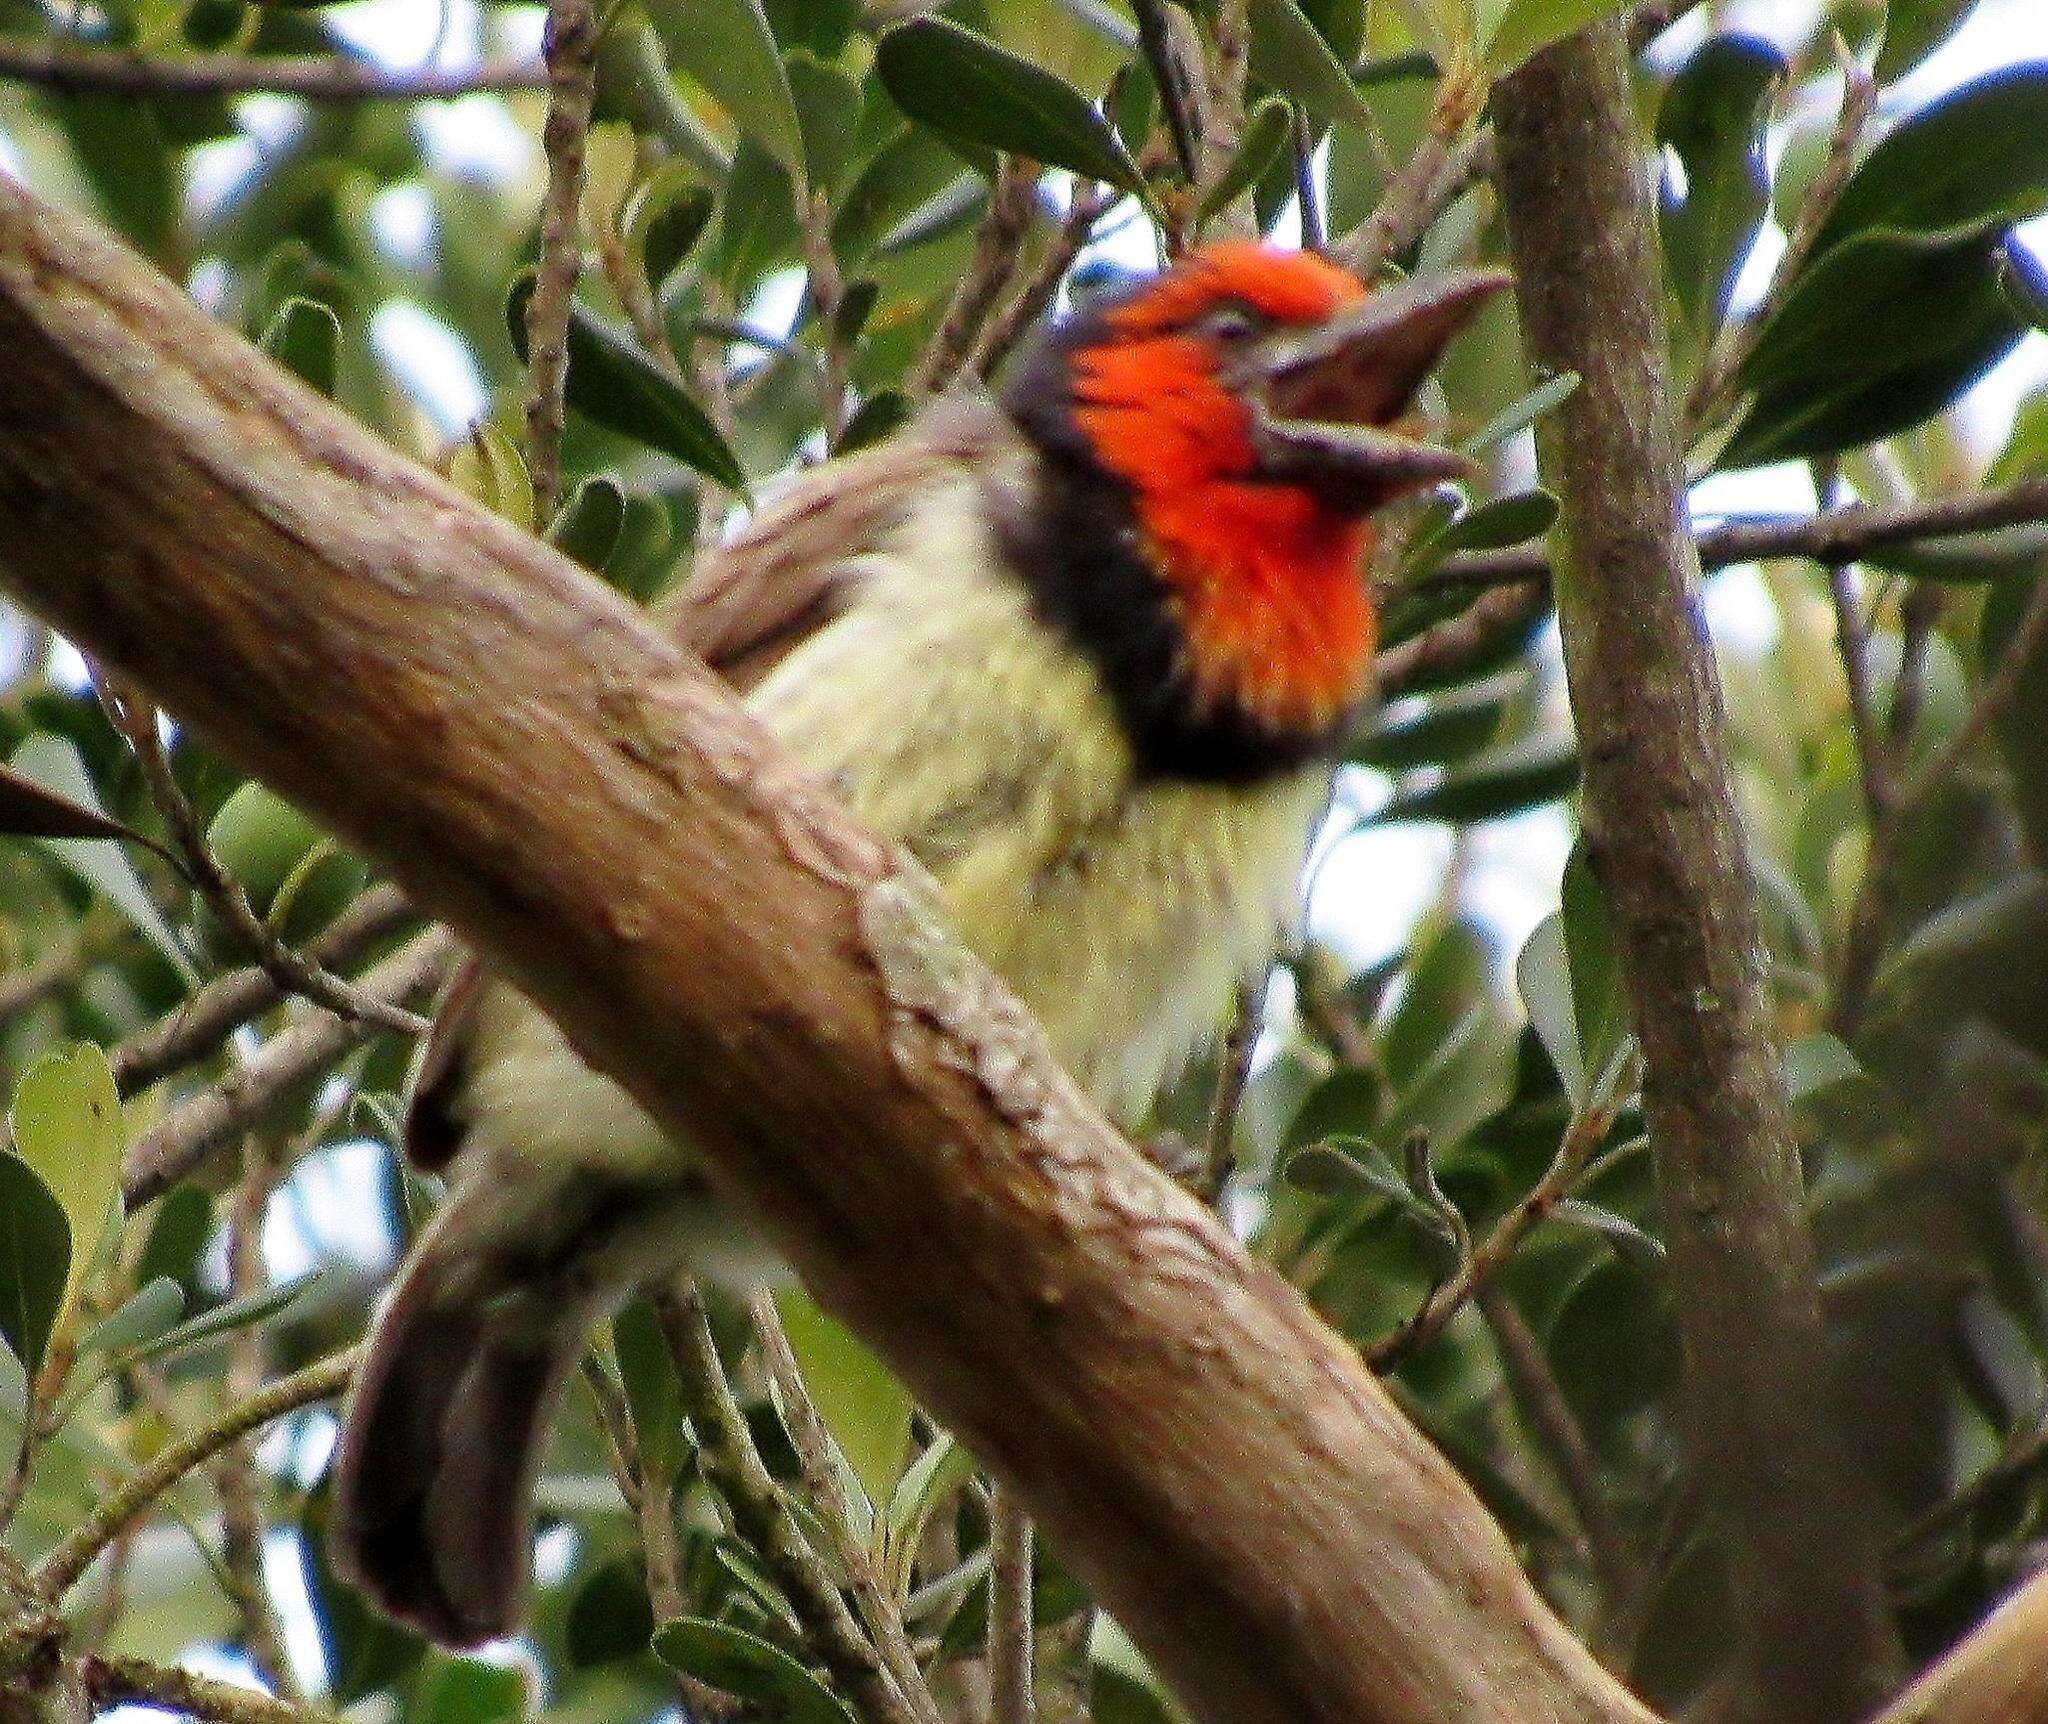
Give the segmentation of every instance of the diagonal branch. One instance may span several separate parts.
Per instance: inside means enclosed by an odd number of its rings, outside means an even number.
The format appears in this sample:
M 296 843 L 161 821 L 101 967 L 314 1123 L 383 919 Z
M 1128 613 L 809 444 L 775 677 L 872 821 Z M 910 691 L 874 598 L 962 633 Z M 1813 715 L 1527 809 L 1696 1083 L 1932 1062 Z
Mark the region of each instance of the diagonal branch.
M 1340 1341 L 1194 1201 L 1130 1150 L 1059 1071 L 1012 999 L 947 936 L 914 877 L 789 763 L 708 672 L 659 636 L 629 602 L 404 458 L 269 363 L 100 232 L 0 180 L 0 569 L 21 599 L 365 851 L 563 1023 L 573 1040 L 745 1195 L 821 1301 L 860 1332 L 988 1465 L 1206 1724 L 1424 1724 L 1533 1714 L 1560 1724 L 1644 1724 L 1647 1714 L 1542 1605 L 1491 1517 Z

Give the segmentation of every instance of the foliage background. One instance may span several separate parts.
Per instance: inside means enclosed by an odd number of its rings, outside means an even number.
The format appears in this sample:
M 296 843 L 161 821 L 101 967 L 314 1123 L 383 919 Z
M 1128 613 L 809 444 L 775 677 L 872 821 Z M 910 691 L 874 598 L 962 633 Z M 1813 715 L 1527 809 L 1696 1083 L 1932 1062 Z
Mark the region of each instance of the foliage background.
M 566 505 L 536 516 L 511 297 L 536 256 L 544 98 L 532 88 L 431 103 L 63 91 L 47 73 L 0 86 L 0 167 L 109 221 L 202 300 L 386 435 L 642 598 L 681 578 L 742 487 L 889 431 L 922 387 L 998 353 L 1040 290 L 1078 298 L 1251 201 L 1260 226 L 1286 239 L 1353 236 L 1420 150 L 1469 147 L 1486 78 L 1600 7 L 1256 0 L 1243 146 L 1191 191 L 1130 14 L 1090 0 L 992 0 L 943 8 L 967 36 L 852 0 L 606 6 L 578 243 L 586 259 L 570 359 Z M 1475 1484 L 1563 1614 L 1660 1709 L 1710 1694 L 1729 1638 L 1720 1554 L 1687 1461 L 1668 1283 L 1598 890 L 1570 852 L 1575 764 L 1553 637 L 1533 610 L 1362 728 L 1311 878 L 1311 941 L 1275 975 L 1243 1104 L 1223 1117 L 1237 1165 L 1225 1212 L 1349 1338 L 1387 1360 L 1401 1401 Z M 1704 600 L 1726 680 L 1839 1368 L 1828 1392 L 1875 1491 L 1897 1624 L 1916 1662 L 1941 1649 L 2038 1560 L 2048 1439 L 2048 1011 L 2045 506 L 2016 527 L 1898 543 L 1861 561 L 1736 563 L 1714 574 Z M 273 1003 L 145 1088 L 117 1078 L 210 979 L 250 963 L 248 940 L 192 891 L 169 811 L 68 647 L 13 617 L 0 738 L 14 769 L 173 848 L 60 834 L 0 844 L 0 1037 L 15 1157 L 0 1160 L 0 1453 L 24 1457 L 1 1499 L 8 1550 L 31 1569 L 136 1465 L 273 1378 L 345 1346 L 433 1193 L 389 1148 L 407 1038 L 361 1025 L 282 1085 L 247 1081 L 318 1008 Z M 2048 208 L 2048 67 L 2015 63 L 2025 6 L 1902 0 L 1811 10 L 1688 7 L 1645 53 L 1640 111 L 1663 181 L 1674 351 L 1689 398 L 1696 517 L 1926 502 L 2048 477 L 2047 292 L 2025 226 Z M 458 1660 L 374 1621 L 324 1573 L 318 1536 L 330 1415 L 302 1408 L 163 1494 L 64 1600 L 76 1643 L 259 1684 L 286 1699 L 457 1724 L 522 1714 L 652 1717 L 737 1694 L 736 1716 L 847 1716 L 771 1555 L 737 1532 L 680 1415 L 689 1394 L 650 1310 L 636 1306 L 598 1346 L 549 1463 L 537 1617 L 522 1642 Z M 991 1512 L 988 1488 L 866 1353 L 794 1294 L 779 1313 L 834 1447 L 808 1478 L 751 1316 L 713 1301 L 715 1327 L 756 1443 L 827 1562 L 875 1567 L 946 1716 L 981 1715 Z M 400 8 L 142 0 L 75 8 L 0 0 L 6 45 L 132 46 L 160 62 L 368 54 L 372 75 L 535 63 L 537 7 Z M 1470 601 L 1444 559 L 1523 545 L 1548 526 L 1525 426 L 1569 384 L 1525 376 L 1506 305 L 1455 350 L 1430 409 L 1485 457 L 1471 496 L 1415 515 L 1385 569 L 1389 641 L 1410 639 Z M 314 941 L 369 884 L 366 868 L 180 732 L 168 758 L 215 854 L 284 943 Z M 1041 1705 L 1110 1724 L 1174 1708 L 1045 1550 L 1038 1554 Z M 1493 193 L 1475 174 L 1385 261 L 1422 269 L 1501 253 Z M 168 1193 L 123 1210 L 119 1171 L 192 1129 L 194 1099 L 226 1104 L 231 1131 Z M 1404 1326 L 1489 1236 L 1515 1249 L 1427 1339 Z M 1218 1074 L 1194 1073 L 1160 1123 L 1205 1144 Z M 1526 1233 L 1494 1229 L 1536 1187 L 1570 1194 Z M 1992 78 L 1946 97 L 1970 61 Z

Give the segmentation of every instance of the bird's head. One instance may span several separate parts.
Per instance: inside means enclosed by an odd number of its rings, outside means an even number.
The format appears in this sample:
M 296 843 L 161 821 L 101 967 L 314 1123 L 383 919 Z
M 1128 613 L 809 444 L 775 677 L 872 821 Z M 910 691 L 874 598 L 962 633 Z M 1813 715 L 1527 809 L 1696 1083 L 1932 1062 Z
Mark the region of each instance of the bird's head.
M 1374 512 L 1399 497 L 1463 474 L 1466 460 L 1408 428 L 1415 393 L 1455 334 L 1507 277 L 1499 271 L 1461 270 L 1373 291 L 1324 258 L 1253 243 L 1219 243 L 1194 252 L 1171 269 L 1094 303 L 1053 331 L 1010 382 L 1006 406 L 1054 463 L 1097 480 L 1124 504 L 1142 555 L 1170 605 L 1182 644 L 1178 672 L 1193 700 L 1297 733 L 1329 728 L 1362 690 L 1375 638 L 1364 576 Z

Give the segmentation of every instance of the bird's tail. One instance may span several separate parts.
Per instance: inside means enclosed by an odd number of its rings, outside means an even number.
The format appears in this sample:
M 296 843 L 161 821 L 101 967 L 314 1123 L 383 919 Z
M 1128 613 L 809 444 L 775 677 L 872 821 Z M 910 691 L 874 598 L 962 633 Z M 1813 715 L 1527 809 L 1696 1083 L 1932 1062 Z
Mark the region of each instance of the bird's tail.
M 335 1469 L 330 1539 L 336 1569 L 388 1613 L 448 1645 L 466 1646 L 515 1631 L 523 1613 L 529 1582 L 534 1492 L 552 1413 L 604 1302 L 480 1247 L 467 1198 L 486 1195 L 458 1194 L 424 1235 L 377 1317 L 346 1410 Z

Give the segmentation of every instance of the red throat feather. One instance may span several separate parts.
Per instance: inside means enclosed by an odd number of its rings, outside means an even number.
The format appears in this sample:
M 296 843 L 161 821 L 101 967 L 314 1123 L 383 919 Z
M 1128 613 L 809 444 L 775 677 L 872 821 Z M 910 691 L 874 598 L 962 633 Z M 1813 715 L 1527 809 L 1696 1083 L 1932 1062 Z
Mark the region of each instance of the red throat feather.
M 1333 509 L 1305 487 L 1256 478 L 1248 409 L 1218 378 L 1213 344 L 1187 325 L 1211 306 L 1238 301 L 1277 323 L 1315 324 L 1365 296 L 1355 278 L 1314 256 L 1230 244 L 1214 248 L 1110 314 L 1110 338 L 1073 355 L 1074 417 L 1102 465 L 1130 485 L 1139 528 L 1181 620 L 1189 674 L 1205 699 L 1235 702 L 1264 721 L 1286 729 L 1326 730 L 1363 691 L 1377 635 L 1364 575 L 1373 532 L 1366 520 Z

